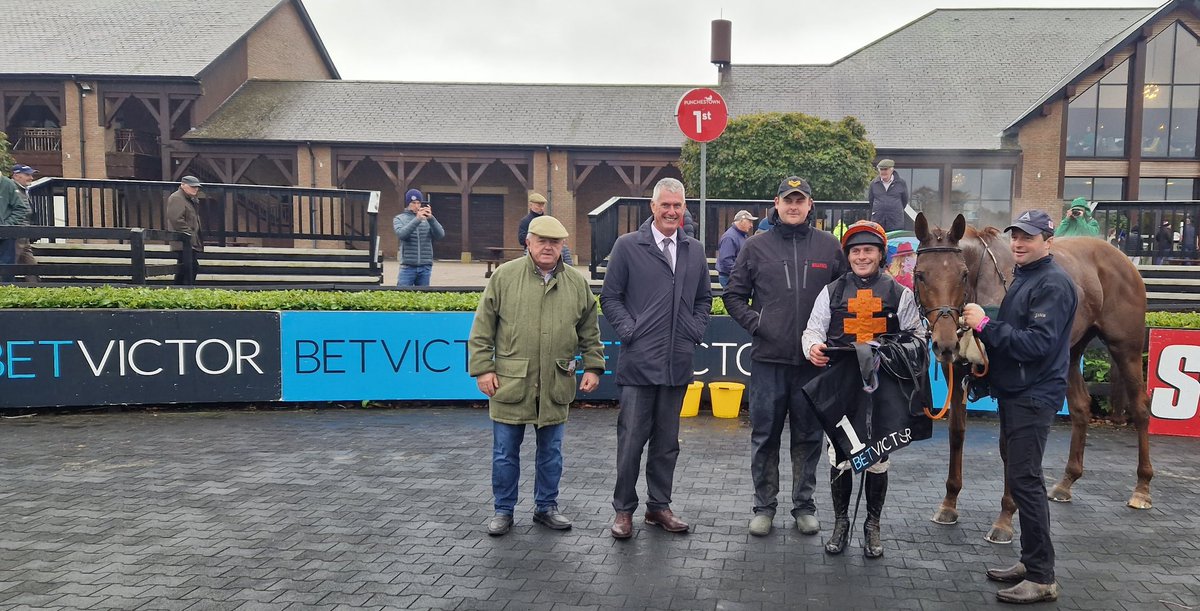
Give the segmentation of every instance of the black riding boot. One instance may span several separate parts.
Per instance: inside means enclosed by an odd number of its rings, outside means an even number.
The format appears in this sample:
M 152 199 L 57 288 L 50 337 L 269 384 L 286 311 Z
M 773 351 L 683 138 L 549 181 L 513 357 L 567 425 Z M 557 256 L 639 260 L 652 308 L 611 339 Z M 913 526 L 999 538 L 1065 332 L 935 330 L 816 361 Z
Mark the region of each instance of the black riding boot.
M 824 546 L 827 554 L 841 554 L 848 543 L 850 531 L 849 506 L 853 483 L 853 474 L 849 471 L 840 471 L 836 468 L 831 468 L 830 477 L 830 485 L 835 521 L 831 536 Z
M 882 556 L 884 552 L 880 536 L 880 519 L 885 500 L 888 482 L 888 472 L 878 473 L 867 472 L 865 478 L 865 492 L 867 500 L 867 516 L 864 522 L 864 556 L 868 558 L 877 558 Z

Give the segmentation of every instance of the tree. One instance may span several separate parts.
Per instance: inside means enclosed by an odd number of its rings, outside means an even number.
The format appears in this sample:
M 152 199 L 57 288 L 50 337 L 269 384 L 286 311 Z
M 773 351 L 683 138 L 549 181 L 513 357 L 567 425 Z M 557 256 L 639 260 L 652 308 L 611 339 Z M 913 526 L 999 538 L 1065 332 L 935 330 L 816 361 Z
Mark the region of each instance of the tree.
M 775 196 L 780 180 L 793 174 L 810 181 L 816 201 L 860 200 L 874 175 L 872 164 L 876 148 L 866 137 L 865 127 L 851 116 L 835 123 L 800 113 L 767 113 L 741 116 L 731 120 L 722 136 L 708 145 L 707 196 L 715 198 L 738 198 L 757 199 Z M 699 194 L 700 144 L 689 141 L 681 148 L 680 169 L 689 193 Z
M 0 131 L 0 171 L 5 175 L 10 174 L 15 161 L 10 152 L 10 147 L 6 132 Z

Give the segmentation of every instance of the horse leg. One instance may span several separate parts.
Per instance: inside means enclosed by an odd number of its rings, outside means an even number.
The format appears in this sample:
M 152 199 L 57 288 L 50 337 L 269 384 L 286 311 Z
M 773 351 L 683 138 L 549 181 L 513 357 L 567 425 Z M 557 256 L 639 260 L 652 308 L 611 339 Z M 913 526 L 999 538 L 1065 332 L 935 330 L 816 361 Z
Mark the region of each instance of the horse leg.
M 962 485 L 962 459 L 966 421 L 965 398 L 961 383 L 966 371 L 958 367 L 943 365 L 943 371 L 947 381 L 951 404 L 948 436 L 950 453 L 949 468 L 945 486 L 946 493 L 940 506 L 930 520 L 936 523 L 946 525 L 956 524 L 958 520 L 957 501 Z
M 1016 507 L 1011 495 L 1007 473 L 1007 441 L 1002 429 L 1000 436 L 999 448 L 1003 466 L 1004 478 L 1004 489 L 1001 501 L 1001 511 L 985 536 L 985 540 L 997 544 L 1011 544 L 1014 535 L 1012 523 Z
M 1127 505 L 1136 509 L 1148 509 L 1152 507 L 1150 485 L 1154 472 L 1150 459 L 1148 431 L 1149 419 L 1149 400 L 1146 392 L 1142 368 L 1141 351 L 1142 339 L 1139 335 L 1136 342 L 1120 343 L 1114 342 L 1108 345 L 1115 365 L 1119 371 L 1118 376 L 1123 382 L 1120 389 L 1123 395 L 1122 399 L 1137 431 L 1138 439 L 1138 456 L 1137 483 Z
M 1090 397 L 1079 366 L 1083 351 L 1087 342 L 1083 341 L 1072 348 L 1068 378 L 1067 401 L 1071 420 L 1072 432 L 1069 454 L 1063 477 L 1048 495 L 1051 501 L 1060 502 L 1070 502 L 1072 498 L 1072 486 L 1082 476 L 1088 423 L 1090 419 Z

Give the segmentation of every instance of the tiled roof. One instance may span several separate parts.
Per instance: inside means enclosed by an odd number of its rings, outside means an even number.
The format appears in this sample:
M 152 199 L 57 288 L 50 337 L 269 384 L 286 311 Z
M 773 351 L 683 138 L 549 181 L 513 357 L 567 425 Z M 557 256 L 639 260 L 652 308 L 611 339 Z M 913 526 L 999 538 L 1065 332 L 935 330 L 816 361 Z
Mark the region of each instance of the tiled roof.
M 788 66 L 733 65 L 728 79 L 720 88 L 734 115 L 778 111 L 798 111 L 834 120 L 850 115 L 863 122 L 877 147 L 885 149 L 1001 149 L 1000 132 L 1100 47 L 1147 15 L 1150 9 L 957 9 L 935 11 L 832 64 Z M 675 148 L 684 141 L 673 121 L 674 107 L 687 86 L 650 86 L 426 83 L 348 81 L 296 82 L 248 82 L 210 120 L 187 136 L 191 139 L 405 144 L 418 145 L 578 146 L 633 148 Z
M 187 139 L 245 140 L 300 142 L 385 143 L 432 145 L 562 146 L 641 148 L 678 148 L 684 139 L 675 123 L 674 110 L 679 99 L 690 87 L 684 86 L 421 83 L 364 81 L 249 81 L 211 119 L 188 135 Z
M 23 23 L 17 26 L 9 19 L 4 42 L 5 66 L 1 71 L 4 75 L 61 75 L 159 77 L 195 77 L 285 0 L 38 0 L 29 1 L 0 0 L 0 13 L 9 17 L 20 16 Z
M 829 66 L 732 66 L 731 80 L 722 90 L 734 114 L 776 111 L 799 111 L 829 119 L 856 116 L 865 126 L 876 147 L 888 149 L 1001 149 L 1000 132 L 1099 47 L 1149 13 L 1149 9 L 971 9 L 937 10 Z

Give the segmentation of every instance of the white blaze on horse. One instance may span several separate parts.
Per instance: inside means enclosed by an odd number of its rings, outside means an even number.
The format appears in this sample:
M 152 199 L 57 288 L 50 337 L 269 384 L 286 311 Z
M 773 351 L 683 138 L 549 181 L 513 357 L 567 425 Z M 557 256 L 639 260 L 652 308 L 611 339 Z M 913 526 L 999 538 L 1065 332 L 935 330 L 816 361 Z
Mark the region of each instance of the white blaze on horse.
M 1087 426 L 1090 419 L 1090 399 L 1079 365 L 1087 344 L 1098 336 L 1107 346 L 1113 361 L 1111 395 L 1114 419 L 1131 418 L 1138 436 L 1137 482 L 1127 505 L 1139 509 L 1151 508 L 1150 481 L 1153 477 L 1148 438 L 1149 411 L 1142 366 L 1145 331 L 1146 291 L 1138 270 L 1124 254 L 1103 240 L 1085 237 L 1055 238 L 1050 249 L 1057 263 L 1073 278 L 1078 292 L 1078 305 L 1071 331 L 1071 369 L 1068 380 L 1067 400 L 1072 426 L 1070 453 L 1063 478 L 1048 494 L 1052 501 L 1069 502 L 1073 483 L 1082 475 Z M 920 306 L 930 325 L 930 341 L 934 354 L 946 373 L 950 411 L 949 442 L 951 453 L 945 498 L 931 520 L 943 524 L 955 524 L 958 518 L 957 499 L 962 486 L 962 451 L 966 420 L 965 393 L 962 382 L 971 370 L 986 367 L 986 347 L 979 345 L 960 320 L 963 306 L 970 301 L 985 306 L 999 306 L 1012 279 L 1014 261 L 1007 239 L 994 227 L 976 230 L 959 214 L 948 231 L 929 224 L 923 214 L 917 214 L 915 233 L 920 243 L 913 284 Z M 1013 535 L 1012 519 L 1015 508 L 1006 482 L 1000 513 L 986 538 L 995 543 L 1011 543 Z M 1002 441 L 1000 451 L 1006 461 L 1007 449 Z

